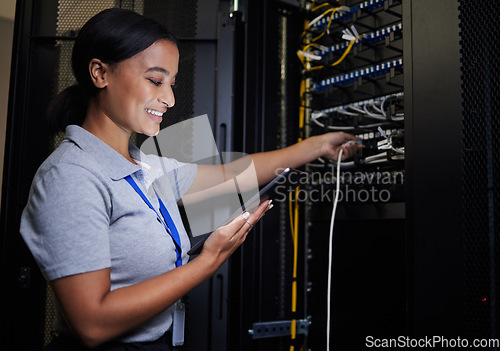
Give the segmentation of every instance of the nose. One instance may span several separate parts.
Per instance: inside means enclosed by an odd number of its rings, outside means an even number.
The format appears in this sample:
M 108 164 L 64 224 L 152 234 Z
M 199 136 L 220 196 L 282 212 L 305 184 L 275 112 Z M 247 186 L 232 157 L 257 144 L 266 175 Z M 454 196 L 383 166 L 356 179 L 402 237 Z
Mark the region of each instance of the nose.
M 169 108 L 173 107 L 175 104 L 175 98 L 172 87 L 168 84 L 164 90 L 163 88 L 161 95 L 158 96 L 158 101 L 163 104 L 164 104 Z

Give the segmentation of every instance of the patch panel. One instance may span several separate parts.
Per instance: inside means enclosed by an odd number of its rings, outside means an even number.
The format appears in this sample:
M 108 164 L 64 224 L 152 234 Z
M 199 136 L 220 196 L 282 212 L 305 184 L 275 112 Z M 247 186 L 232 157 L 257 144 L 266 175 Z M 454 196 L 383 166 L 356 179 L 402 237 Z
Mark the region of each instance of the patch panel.
M 402 23 L 397 23 L 372 32 L 362 34 L 358 42 L 354 42 L 354 46 L 358 46 L 358 43 L 372 44 L 383 40 L 392 33 L 402 33 Z M 332 53 L 341 52 L 346 50 L 350 43 L 348 40 L 343 42 L 332 46 L 321 46 L 319 50 L 314 51 L 315 55 L 321 58 L 325 57 Z
M 326 114 L 349 110 L 351 106 L 362 108 L 366 105 L 371 105 L 369 104 L 380 102 L 381 104 L 391 99 L 401 99 L 405 96 L 403 92 L 398 92 L 400 93 L 391 94 L 366 100 L 351 103 L 320 110 L 313 112 L 316 113 L 321 113 Z
M 350 72 L 343 74 L 324 79 L 317 83 L 314 83 L 313 88 L 314 91 L 320 92 L 332 86 L 342 86 L 351 84 L 355 82 L 360 78 L 372 78 L 390 72 L 391 68 L 398 69 L 402 69 L 403 65 L 403 58 L 392 60 L 386 62 Z
M 343 10 L 336 12 L 333 16 L 333 21 L 341 22 L 346 21 L 350 19 L 360 10 L 368 11 L 372 11 L 376 9 L 384 6 L 384 2 L 388 1 L 390 0 L 368 0 L 359 4 L 348 8 L 346 11 L 344 6 Z M 323 30 L 330 20 L 327 15 L 312 24 L 312 28 L 316 30 Z

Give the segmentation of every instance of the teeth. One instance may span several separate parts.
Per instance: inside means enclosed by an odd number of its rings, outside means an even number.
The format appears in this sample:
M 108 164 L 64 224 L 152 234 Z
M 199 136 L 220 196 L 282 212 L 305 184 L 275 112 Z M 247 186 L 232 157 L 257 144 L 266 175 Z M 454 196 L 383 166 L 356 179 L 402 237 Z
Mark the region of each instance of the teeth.
M 159 117 L 163 116 L 163 113 L 160 112 L 155 110 L 150 109 L 146 109 L 146 113 L 147 112 L 156 116 L 160 116 Z

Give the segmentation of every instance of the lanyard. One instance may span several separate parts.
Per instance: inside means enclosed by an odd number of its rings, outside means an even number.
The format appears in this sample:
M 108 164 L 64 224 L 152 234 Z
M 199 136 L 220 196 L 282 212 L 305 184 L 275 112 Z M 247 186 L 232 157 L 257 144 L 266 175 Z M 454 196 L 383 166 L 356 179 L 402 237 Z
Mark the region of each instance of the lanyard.
M 166 230 L 172 239 L 175 245 L 177 258 L 176 261 L 176 267 L 182 266 L 182 255 L 181 242 L 179 234 L 175 225 L 168 211 L 158 195 L 155 190 L 155 193 L 158 199 L 160 207 L 161 217 L 158 213 L 149 200 L 132 178 L 129 174 L 125 179 L 141 197 L 144 201 L 156 214 L 158 218 L 164 226 Z

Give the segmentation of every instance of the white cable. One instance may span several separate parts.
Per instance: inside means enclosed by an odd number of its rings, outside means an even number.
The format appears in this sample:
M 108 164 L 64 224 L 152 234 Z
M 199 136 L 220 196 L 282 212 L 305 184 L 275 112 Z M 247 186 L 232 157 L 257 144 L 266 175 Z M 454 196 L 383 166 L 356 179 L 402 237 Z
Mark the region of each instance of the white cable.
M 310 27 L 312 26 L 324 17 L 329 11 L 328 10 L 324 13 L 318 16 L 309 22 L 308 26 Z M 346 6 L 341 6 L 335 10 L 347 12 L 350 11 L 350 8 Z M 334 12 L 332 15 L 333 16 L 335 12 L 334 9 L 330 9 Z
M 327 337 L 326 346 L 326 350 L 330 351 L 330 331 L 331 309 L 331 278 L 332 272 L 333 250 L 333 231 L 335 216 L 336 211 L 339 197 L 340 189 L 340 168 L 343 150 L 341 147 L 338 155 L 337 164 L 336 193 L 332 211 L 330 226 L 329 249 L 329 265 L 328 269 L 327 298 L 327 322 L 326 333 Z
M 317 111 L 314 112 L 319 113 L 329 113 L 337 111 L 339 109 L 345 109 L 349 108 L 349 105 L 353 106 L 360 107 L 366 104 L 370 104 L 371 102 L 372 101 L 377 102 L 381 102 L 381 109 L 385 109 L 384 106 L 386 102 L 386 101 L 383 100 L 394 99 L 402 99 L 404 95 L 403 93 L 394 93 L 396 94 L 391 94 L 384 96 L 366 100 L 351 103 L 351 104 L 347 105 L 337 106 L 324 109 Z
M 385 114 L 385 108 L 384 106 L 386 102 L 390 97 L 391 96 L 388 96 L 384 98 L 383 99 L 381 103 L 381 106 L 380 107 L 383 112 L 384 110 L 384 116 Z
M 368 162 L 370 162 L 370 161 L 378 159 L 387 157 L 387 156 L 386 152 L 382 152 L 384 153 L 381 153 L 366 157 L 364 160 Z
M 404 95 L 403 93 L 394 93 L 396 94 L 391 94 L 381 97 L 355 102 L 348 105 L 338 106 L 333 107 L 313 112 L 315 114 L 329 114 L 335 112 L 347 114 L 350 114 L 353 112 L 343 113 L 350 109 L 351 109 L 361 114 L 361 115 L 365 115 L 365 111 L 361 108 L 365 105 L 369 104 L 378 112 L 382 115 L 386 116 L 385 107 L 386 102 L 390 99 L 402 99 Z M 404 120 L 404 113 L 397 113 L 389 117 L 394 121 L 400 121 Z M 394 118 L 396 117 L 402 117 L 400 118 Z M 352 114 L 353 116 L 357 114 Z
M 299 50 L 299 54 L 310 59 L 318 61 L 322 59 L 322 57 L 317 55 L 312 54 Z
M 324 13 L 320 15 L 315 18 L 309 22 L 308 26 L 310 27 L 312 26 L 322 18 L 325 16 L 325 13 Z
M 393 146 L 392 137 L 393 137 L 392 133 L 389 135 L 386 134 L 384 130 L 380 127 L 378 127 L 379 132 L 382 137 L 386 138 L 385 142 L 383 144 L 379 144 L 378 149 L 381 150 L 386 150 L 390 149 L 399 154 L 400 154 L 404 155 L 405 153 L 404 148 L 397 148 Z
M 384 111 L 379 107 L 375 104 L 375 101 L 371 101 L 370 105 L 378 112 L 385 117 L 386 117 L 386 115 L 385 111 Z
M 392 98 L 400 99 L 403 97 L 402 93 L 400 93 L 395 95 L 389 96 L 387 96 L 382 100 L 380 108 L 383 112 L 385 116 L 386 115 L 385 110 L 385 105 L 386 101 Z M 391 116 L 391 120 L 396 121 L 404 121 L 404 113 L 398 113 Z
M 350 104 L 349 106 L 348 104 L 348 108 L 349 108 L 362 114 L 366 113 L 365 112 L 364 110 L 354 105 Z
M 375 114 L 369 111 L 368 112 L 367 105 L 365 105 L 364 104 L 363 109 L 365 113 L 365 116 L 368 117 L 381 120 L 386 120 L 386 117 L 383 115 Z
M 317 119 L 324 116 L 320 115 L 315 117 L 311 115 L 311 121 L 321 127 L 333 130 L 349 130 L 360 129 L 371 128 L 381 126 L 384 124 L 382 123 L 371 124 L 365 125 L 359 125 L 355 127 L 353 126 L 327 126 L 324 124 L 318 121 Z
M 336 112 L 340 114 L 342 114 L 352 116 L 358 116 L 359 114 L 360 113 L 355 113 L 347 111 L 344 109 L 338 109 Z
M 405 153 L 404 148 L 396 148 L 392 146 L 391 145 L 391 150 L 392 150 L 397 153 L 402 154 L 404 155 Z

